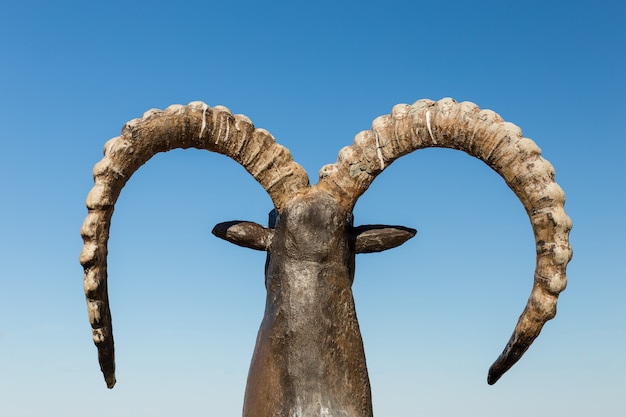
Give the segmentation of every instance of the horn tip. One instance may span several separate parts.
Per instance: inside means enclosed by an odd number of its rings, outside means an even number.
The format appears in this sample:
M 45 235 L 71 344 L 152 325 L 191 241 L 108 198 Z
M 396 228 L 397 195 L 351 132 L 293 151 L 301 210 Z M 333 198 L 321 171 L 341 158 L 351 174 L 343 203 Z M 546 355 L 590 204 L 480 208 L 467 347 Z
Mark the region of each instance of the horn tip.
M 111 376 L 106 376 L 105 379 L 107 386 L 107 388 L 111 389 L 115 386 L 116 382 L 116 380 L 115 375 L 109 375 Z
M 502 374 L 501 372 L 494 372 L 493 369 L 490 369 L 488 373 L 487 379 L 487 383 L 490 385 L 493 385 L 501 378 Z

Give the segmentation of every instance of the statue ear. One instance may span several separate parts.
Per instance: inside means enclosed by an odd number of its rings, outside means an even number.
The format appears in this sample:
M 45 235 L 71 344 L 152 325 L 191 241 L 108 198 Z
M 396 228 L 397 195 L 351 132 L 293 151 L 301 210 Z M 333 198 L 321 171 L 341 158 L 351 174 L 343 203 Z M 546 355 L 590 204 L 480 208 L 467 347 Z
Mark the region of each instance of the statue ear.
M 352 228 L 352 234 L 355 240 L 355 253 L 366 253 L 379 252 L 396 247 L 401 245 L 414 236 L 418 232 L 414 229 L 401 226 L 373 225 L 363 225 Z
M 217 224 L 212 231 L 213 235 L 240 246 L 257 250 L 267 251 L 269 247 L 274 234 L 274 230 L 262 226 L 254 222 L 238 221 L 231 221 Z

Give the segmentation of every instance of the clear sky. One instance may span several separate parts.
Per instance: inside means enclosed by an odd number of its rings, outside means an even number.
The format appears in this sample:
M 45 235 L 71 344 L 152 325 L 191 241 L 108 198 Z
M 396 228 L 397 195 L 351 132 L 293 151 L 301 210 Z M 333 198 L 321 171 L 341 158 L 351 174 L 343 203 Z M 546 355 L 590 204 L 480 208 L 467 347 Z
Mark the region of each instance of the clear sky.
M 86 213 L 84 200 L 92 185 L 91 168 L 101 158 L 104 141 L 118 135 L 123 124 L 149 109 L 200 100 L 245 114 L 287 146 L 315 183 L 320 166 L 334 162 L 338 151 L 395 104 L 450 97 L 494 110 L 539 144 L 568 196 L 566 209 L 574 224 L 568 289 L 560 297 L 559 311 L 521 361 L 494 386 L 486 385 L 487 369 L 505 346 L 530 292 L 535 260 L 531 227 L 521 204 L 496 173 L 479 161 L 455 150 L 422 150 L 398 160 L 376 180 L 355 208 L 356 223 L 399 224 L 416 228 L 420 233 L 402 247 L 379 254 L 358 256 L 354 292 L 369 368 L 376 416 L 414 416 L 625 416 L 626 376 L 625 182 L 626 4 L 622 1 L 394 1 L 237 2 L 39 1 L 2 1 L 0 14 L 0 415 L 13 417 L 138 416 L 240 416 L 248 367 L 264 306 L 263 254 L 231 245 L 209 234 L 217 222 L 240 219 L 265 223 L 272 202 L 263 190 L 239 165 L 225 157 L 202 151 L 175 151 L 155 157 L 132 177 L 115 207 L 109 250 L 109 283 L 117 350 L 118 385 L 108 391 L 99 370 L 83 296 L 79 230 Z

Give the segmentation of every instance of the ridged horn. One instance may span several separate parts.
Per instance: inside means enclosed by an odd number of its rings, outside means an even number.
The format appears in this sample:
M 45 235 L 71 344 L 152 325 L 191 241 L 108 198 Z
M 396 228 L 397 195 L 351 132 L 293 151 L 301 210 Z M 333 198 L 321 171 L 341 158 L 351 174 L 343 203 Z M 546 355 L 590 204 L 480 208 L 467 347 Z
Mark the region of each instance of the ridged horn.
M 554 180 L 554 170 L 551 164 L 541 157 L 541 151 L 533 141 L 523 137 L 520 129 L 489 110 L 480 110 L 475 104 L 467 102 L 459 103 L 451 99 L 443 99 L 438 102 L 420 100 L 411 105 L 396 105 L 390 114 L 375 119 L 371 130 L 359 133 L 351 146 L 342 149 L 335 164 L 324 166 L 320 172 L 319 186 L 325 188 L 339 199 L 346 208 L 352 209 L 358 198 L 378 175 L 397 158 L 419 149 L 431 147 L 441 147 L 461 150 L 483 161 L 502 176 L 524 205 L 532 225 L 536 241 L 537 257 L 533 288 L 525 308 L 505 349 L 489 370 L 488 383 L 493 384 L 518 361 L 539 334 L 544 324 L 555 316 L 558 294 L 566 288 L 566 267 L 573 254 L 568 239 L 572 224 L 564 210 L 565 194 Z
M 179 148 L 191 148 L 204 149 L 226 155 L 238 162 L 260 183 L 270 196 L 276 208 L 280 209 L 290 196 L 302 188 L 308 186 L 308 177 L 302 167 L 294 162 L 288 149 L 276 143 L 273 137 L 265 130 L 256 128 L 245 116 L 232 114 L 227 108 L 219 106 L 212 108 L 201 102 L 194 102 L 187 106 L 173 105 L 164 110 L 151 110 L 145 113 L 141 119 L 132 120 L 125 125 L 120 136 L 108 141 L 104 148 L 104 157 L 93 169 L 94 185 L 87 197 L 88 214 L 81 229 L 84 244 L 80 257 L 84 270 L 84 287 L 94 342 L 97 346 L 100 365 L 108 387 L 112 388 L 116 382 L 115 375 L 114 345 L 107 287 L 107 246 L 111 219 L 117 199 L 123 187 L 134 172 L 155 154 Z

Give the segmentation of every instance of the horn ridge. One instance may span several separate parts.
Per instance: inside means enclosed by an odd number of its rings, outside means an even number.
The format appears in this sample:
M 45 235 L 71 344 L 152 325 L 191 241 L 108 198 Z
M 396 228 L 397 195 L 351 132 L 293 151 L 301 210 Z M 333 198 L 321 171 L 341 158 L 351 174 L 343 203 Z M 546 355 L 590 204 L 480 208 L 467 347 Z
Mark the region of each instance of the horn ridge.
M 94 185 L 88 194 L 86 201 L 88 212 L 81 228 L 81 234 L 84 243 L 80 258 L 84 271 L 84 287 L 93 340 L 97 347 L 100 365 L 109 389 L 115 385 L 114 345 L 107 287 L 107 248 L 111 220 L 115 204 L 123 187 L 134 172 L 156 154 L 179 148 L 191 148 L 204 149 L 226 155 L 240 163 L 266 190 L 277 208 L 281 208 L 291 194 L 308 185 L 308 176 L 302 167 L 294 162 L 289 151 L 277 143 L 271 135 L 262 129 L 258 129 L 243 115 L 234 115 L 225 107 L 217 106 L 212 109 L 202 102 L 192 102 L 188 106 L 172 105 L 164 110 L 152 109 L 144 113 L 142 117 L 128 122 L 124 125 L 121 135 L 108 141 L 104 147 L 104 158 L 93 166 Z
M 322 167 L 319 184 L 337 197 L 346 208 L 352 209 L 359 196 L 365 192 L 376 176 L 398 158 L 416 150 L 431 147 L 440 147 L 461 150 L 483 161 L 498 173 L 521 201 L 529 217 L 534 233 L 537 250 L 537 259 L 533 288 L 525 308 L 505 349 L 490 369 L 488 381 L 491 385 L 519 359 L 538 335 L 544 324 L 555 316 L 558 294 L 566 288 L 566 267 L 572 255 L 569 237 L 572 224 L 564 209 L 565 195 L 554 179 L 555 173 L 551 164 L 541 157 L 541 150 L 532 140 L 524 138 L 520 128 L 503 120 L 498 114 L 490 110 L 483 110 L 469 102 L 458 103 L 448 97 L 439 101 L 421 100 L 411 105 L 402 104 L 394 106 L 392 113 L 375 119 L 371 130 L 357 134 L 352 145 L 341 150 L 336 163 Z

